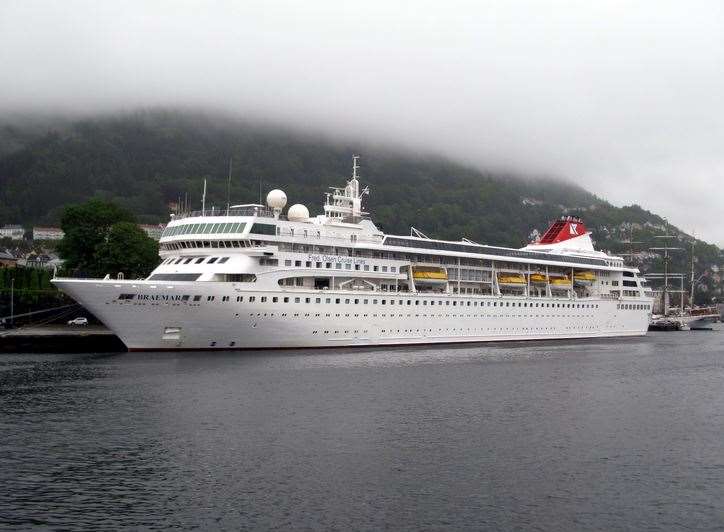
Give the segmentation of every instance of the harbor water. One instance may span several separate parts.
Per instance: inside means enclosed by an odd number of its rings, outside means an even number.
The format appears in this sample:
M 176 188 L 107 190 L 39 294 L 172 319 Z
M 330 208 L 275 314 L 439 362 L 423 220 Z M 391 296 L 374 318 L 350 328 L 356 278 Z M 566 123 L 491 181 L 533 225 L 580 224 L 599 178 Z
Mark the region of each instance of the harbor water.
M 526 529 L 549 530 L 710 530 L 724 528 L 724 332 L 664 332 L 633 339 L 433 347 L 213 353 L 0 354 L 0 528 L 26 529 L 35 525 L 51 529 L 96 530 L 182 528 L 241 530 L 443 530 Z

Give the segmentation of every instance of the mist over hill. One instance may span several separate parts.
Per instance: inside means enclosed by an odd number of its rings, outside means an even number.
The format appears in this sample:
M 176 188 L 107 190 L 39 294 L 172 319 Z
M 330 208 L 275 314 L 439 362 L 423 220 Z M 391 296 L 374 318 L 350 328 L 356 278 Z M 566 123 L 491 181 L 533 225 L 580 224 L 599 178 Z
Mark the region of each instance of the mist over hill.
M 451 239 L 467 238 L 479 242 L 520 247 L 538 232 L 544 231 L 549 221 L 565 214 L 580 215 L 593 232 L 598 247 L 619 252 L 628 251 L 632 233 L 639 251 L 657 243 L 654 235 L 663 233 L 665 220 L 639 206 L 615 207 L 571 182 L 543 177 L 514 175 L 472 168 L 431 154 L 420 154 L 391 147 L 338 139 L 200 112 L 155 110 L 71 120 L 67 118 L 35 117 L 31 120 L 18 117 L 0 124 L 0 223 L 57 224 L 63 206 L 96 196 L 110 199 L 133 210 L 142 222 L 167 222 L 170 205 L 185 197 L 194 208 L 200 204 L 204 178 L 208 183 L 207 206 L 225 207 L 229 162 L 232 158 L 231 203 L 258 202 L 260 189 L 283 188 L 291 203 L 304 203 L 313 214 L 321 212 L 324 191 L 331 185 L 342 185 L 351 172 L 351 155 L 361 154 L 361 182 L 372 190 L 364 205 L 374 220 L 386 232 L 408 234 L 412 225 L 431 237 Z M 720 249 L 700 242 L 697 253 L 702 264 L 719 264 Z M 644 253 L 635 258 L 645 269 L 661 267 L 655 257 Z M 687 260 L 683 255 L 676 260 L 683 269 Z M 680 230 L 669 228 L 683 240 L 686 236 Z

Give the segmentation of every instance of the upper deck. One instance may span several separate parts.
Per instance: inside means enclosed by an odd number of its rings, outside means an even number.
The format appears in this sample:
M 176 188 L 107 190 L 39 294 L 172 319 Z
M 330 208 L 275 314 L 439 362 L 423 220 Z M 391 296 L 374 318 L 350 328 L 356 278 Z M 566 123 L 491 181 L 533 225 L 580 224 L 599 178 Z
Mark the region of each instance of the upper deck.
M 280 190 L 269 193 L 267 206 L 257 204 L 234 206 L 224 209 L 205 209 L 173 215 L 160 240 L 162 256 L 171 252 L 191 253 L 210 248 L 230 248 L 239 250 L 261 246 L 279 249 L 296 247 L 301 251 L 343 254 L 353 256 L 368 256 L 388 253 L 400 258 L 414 254 L 423 256 L 471 258 L 543 265 L 620 271 L 626 269 L 622 258 L 594 250 L 590 236 L 581 222 L 569 219 L 558 221 L 546 232 L 546 240 L 519 249 L 479 244 L 465 240 L 455 241 L 432 239 L 423 236 L 384 235 L 361 209 L 361 198 L 368 190 L 361 191 L 355 173 L 344 189 L 335 189 L 326 195 L 325 214 L 311 217 L 305 207 L 297 204 L 290 208 L 286 216 L 282 212 L 287 197 Z

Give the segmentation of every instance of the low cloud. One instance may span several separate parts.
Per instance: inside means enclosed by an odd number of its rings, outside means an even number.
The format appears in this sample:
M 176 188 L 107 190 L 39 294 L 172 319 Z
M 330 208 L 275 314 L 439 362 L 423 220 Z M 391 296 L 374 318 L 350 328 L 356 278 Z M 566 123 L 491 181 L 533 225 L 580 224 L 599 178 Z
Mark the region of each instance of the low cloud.
M 724 167 L 724 40 L 721 35 L 724 5 L 719 2 L 543 2 L 514 0 L 509 2 L 170 2 L 57 2 L 7 1 L 0 5 L 0 112 L 27 111 L 86 113 L 149 106 L 200 106 L 302 127 L 434 151 L 486 168 L 502 167 L 526 173 L 563 176 L 618 204 L 638 203 L 669 218 L 674 224 L 724 246 L 722 223 Z

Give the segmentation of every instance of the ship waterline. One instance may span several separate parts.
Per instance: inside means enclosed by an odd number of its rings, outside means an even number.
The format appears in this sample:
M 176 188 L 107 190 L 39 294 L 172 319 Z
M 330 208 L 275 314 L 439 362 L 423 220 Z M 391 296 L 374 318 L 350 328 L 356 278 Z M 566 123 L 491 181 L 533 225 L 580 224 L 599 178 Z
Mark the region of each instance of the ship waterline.
M 636 269 L 624 266 L 622 259 L 596 251 L 582 221 L 569 218 L 555 222 L 539 242 L 517 249 L 484 246 L 464 240 L 457 242 L 430 239 L 420 233 L 411 237 L 385 235 L 364 215 L 355 160 L 353 175 L 345 187 L 328 192 L 323 215 L 310 218 L 306 207 L 294 204 L 285 216 L 281 215 L 287 199 L 281 191 L 269 192 L 267 205 L 243 205 L 224 211 L 203 211 L 174 216 L 160 240 L 161 263 L 146 280 L 96 280 L 57 278 L 53 283 L 85 306 L 133 350 L 302 348 L 306 347 L 388 345 L 627 336 L 645 335 L 653 301 Z

